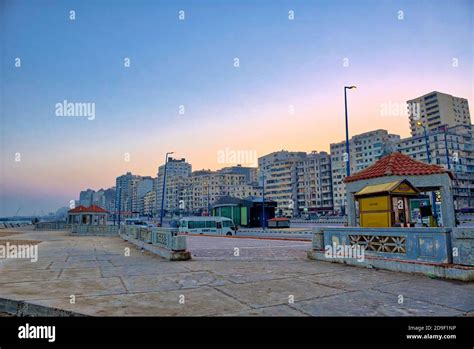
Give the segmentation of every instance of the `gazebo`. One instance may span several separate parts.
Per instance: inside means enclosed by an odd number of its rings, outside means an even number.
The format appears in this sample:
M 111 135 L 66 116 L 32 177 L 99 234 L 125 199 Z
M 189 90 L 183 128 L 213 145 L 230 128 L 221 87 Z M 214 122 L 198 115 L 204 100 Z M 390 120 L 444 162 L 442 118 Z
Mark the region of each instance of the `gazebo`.
M 394 152 L 382 158 L 372 165 L 344 179 L 346 185 L 348 217 L 348 225 L 352 227 L 356 226 L 356 214 L 355 196 L 367 187 L 393 183 L 399 183 L 406 180 L 420 192 L 432 192 L 439 191 L 441 195 L 440 199 L 442 220 L 445 227 L 455 227 L 455 216 L 451 181 L 454 175 L 449 171 L 440 166 L 427 164 L 413 159 L 408 156 L 398 152 Z
M 82 205 L 68 211 L 68 223 L 74 225 L 106 225 L 106 220 L 108 212 L 102 208 L 96 205 L 92 205 L 88 207 Z

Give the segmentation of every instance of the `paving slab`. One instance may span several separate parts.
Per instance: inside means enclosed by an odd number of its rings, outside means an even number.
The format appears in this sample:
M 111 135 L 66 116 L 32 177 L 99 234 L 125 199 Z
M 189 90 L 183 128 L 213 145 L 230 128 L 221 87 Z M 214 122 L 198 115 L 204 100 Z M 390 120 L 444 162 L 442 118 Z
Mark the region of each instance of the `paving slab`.
M 380 270 L 375 270 L 356 268 L 350 268 L 347 270 L 334 273 L 326 273 L 300 276 L 301 279 L 328 286 L 348 290 L 362 290 L 377 286 L 396 283 L 404 281 L 408 281 L 413 279 L 412 275 L 407 274 L 388 272 Z
M 236 313 L 224 314 L 226 316 L 234 316 L 239 317 L 237 316 L 252 317 L 264 316 L 279 317 L 294 317 L 309 316 L 297 309 L 291 307 L 287 305 L 276 305 L 278 306 L 273 306 L 260 308 L 241 311 Z
M 68 299 L 72 295 L 78 296 L 83 295 L 110 295 L 124 293 L 127 291 L 119 278 L 115 277 L 113 278 L 95 278 L 69 279 L 42 281 L 26 282 L 15 282 L 3 284 L 0 289 L 0 298 L 5 298 L 19 300 L 32 300 L 37 299 L 60 298 Z
M 197 288 L 205 286 L 220 286 L 228 284 L 230 282 L 223 278 L 208 272 L 202 271 L 200 272 L 188 272 L 171 274 L 163 273 L 156 275 L 146 275 L 123 277 L 122 278 L 128 292 L 132 293 L 137 292 L 146 292 L 176 290 L 180 289 Z
M 374 289 L 397 295 L 402 295 L 434 304 L 452 308 L 461 311 L 467 312 L 474 311 L 474 283 L 465 283 L 457 281 L 438 280 L 430 279 L 426 278 L 416 278 L 409 281 L 386 285 L 374 286 Z
M 288 304 L 292 301 L 298 301 L 322 297 L 345 292 L 344 290 L 340 290 L 321 285 L 316 284 L 303 280 L 295 278 L 290 279 L 276 280 L 271 280 L 251 283 L 222 286 L 217 288 L 227 294 L 255 308 L 281 304 Z
M 32 303 L 45 306 L 65 309 L 71 311 L 76 311 L 86 315 L 101 316 L 208 316 L 226 314 L 232 312 L 248 310 L 248 306 L 212 288 L 207 287 L 203 287 L 198 289 L 190 289 L 175 291 L 140 293 L 116 295 L 97 297 L 80 297 L 76 298 L 76 304 L 72 305 L 66 300 L 48 299 L 50 300 L 38 300 Z M 184 304 L 179 302 L 184 300 Z
M 405 297 L 403 299 L 403 303 L 400 304 L 398 295 L 391 294 L 370 290 L 366 290 L 346 293 L 324 298 L 298 302 L 291 306 L 313 316 L 326 316 L 329 314 L 332 316 L 461 316 L 462 312 L 450 308 L 434 305 L 430 303 Z
M 85 279 L 96 278 L 100 279 L 101 277 L 101 272 L 100 268 L 96 267 L 94 268 L 70 268 L 62 269 L 60 272 L 59 279 L 67 279 L 65 280 L 74 279 Z

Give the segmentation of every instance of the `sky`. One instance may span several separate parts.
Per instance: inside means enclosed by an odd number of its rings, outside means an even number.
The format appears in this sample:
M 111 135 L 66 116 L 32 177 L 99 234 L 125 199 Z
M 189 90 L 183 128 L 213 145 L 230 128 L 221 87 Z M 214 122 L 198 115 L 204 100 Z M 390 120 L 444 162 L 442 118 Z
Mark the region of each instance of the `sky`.
M 173 156 L 186 158 L 195 169 L 215 169 L 236 164 L 254 165 L 257 157 L 283 149 L 295 151 L 329 151 L 329 144 L 344 140 L 344 85 L 357 85 L 348 95 L 349 131 L 351 135 L 381 128 L 405 137 L 409 136 L 408 119 L 404 111 L 406 101 L 434 90 L 473 100 L 473 2 L 468 0 L 387 1 L 299 0 L 229 0 L 147 1 L 143 0 L 23 1 L 0 0 L 0 115 L 1 121 L 0 216 L 49 213 L 79 197 L 79 190 L 107 188 L 114 185 L 116 177 L 128 171 L 141 175 L 155 175 L 167 151 L 175 151 Z M 78 110 L 70 115 L 58 113 L 57 104 L 65 102 L 93 105 L 96 113 L 83 115 Z M 180 11 L 184 11 L 185 20 L 179 20 Z

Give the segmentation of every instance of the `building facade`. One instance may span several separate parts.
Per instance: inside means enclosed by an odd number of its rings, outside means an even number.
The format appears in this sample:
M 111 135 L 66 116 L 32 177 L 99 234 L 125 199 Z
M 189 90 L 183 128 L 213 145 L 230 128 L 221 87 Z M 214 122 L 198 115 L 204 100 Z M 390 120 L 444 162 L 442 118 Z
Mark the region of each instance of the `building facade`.
M 380 129 L 368 132 L 353 136 L 349 141 L 350 163 L 350 172 L 354 173 L 362 170 L 374 163 L 385 155 L 389 154 L 395 150 L 397 142 L 400 140 L 400 136 L 395 134 L 390 134 L 387 130 Z M 340 213 L 345 213 L 346 202 L 345 185 L 343 180 L 346 176 L 346 141 L 330 144 L 333 200 L 334 211 Z
M 329 212 L 333 210 L 332 176 L 331 167 L 331 160 L 330 155 L 326 152 L 312 152 L 303 159 L 297 162 L 297 195 L 298 215 L 310 213 L 316 213 Z
M 170 157 L 166 168 L 166 190 L 168 193 L 168 188 L 173 189 L 172 185 L 176 182 L 189 177 L 192 171 L 192 166 L 183 158 L 179 159 L 175 159 Z M 155 185 L 156 195 L 156 214 L 159 215 L 161 210 L 163 193 L 163 183 L 165 168 L 165 164 L 158 167 L 157 178 Z M 171 196 L 172 192 L 171 190 L 169 194 L 165 193 L 165 201 L 163 206 L 165 210 L 173 210 L 176 206 L 175 202 L 167 203 L 168 200 L 175 200 L 175 196 Z
M 442 125 L 435 130 L 433 129 L 428 132 L 426 137 L 422 134 L 400 140 L 397 144 L 397 150 L 403 154 L 410 156 L 414 159 L 428 163 L 439 165 L 453 172 L 455 178 L 452 182 L 453 188 L 453 196 L 455 209 L 474 207 L 474 148 L 472 126 L 461 125 L 450 127 Z
M 275 201 L 277 205 L 276 215 L 291 217 L 298 215 L 298 207 L 297 203 L 298 197 L 298 193 L 297 186 L 298 182 L 297 169 L 298 163 L 306 158 L 306 152 L 293 152 L 282 150 L 283 151 L 274 152 L 259 158 L 258 163 L 260 174 L 264 182 L 264 194 L 266 199 Z
M 136 189 L 133 194 L 133 200 L 132 210 L 139 213 L 139 215 L 145 215 L 145 211 L 144 200 L 145 195 L 153 190 L 154 180 L 152 177 L 149 176 L 145 177 L 141 177 L 135 187 Z
M 245 175 L 245 180 L 247 184 L 254 184 L 258 182 L 258 169 L 255 167 L 244 167 L 240 165 L 235 165 L 237 166 L 232 166 L 223 168 L 217 171 L 217 172 L 221 173 L 236 174 L 241 174 Z
M 137 201 L 136 188 L 139 182 L 141 177 L 137 175 L 133 175 L 131 172 L 127 172 L 127 173 L 123 175 L 116 178 L 116 191 L 115 210 L 118 214 L 119 209 L 122 214 L 133 215 L 136 211 L 138 214 L 138 205 Z
M 435 132 L 440 126 L 445 125 L 450 128 L 458 125 L 471 126 L 471 121 L 468 103 L 467 99 L 435 91 L 434 91 L 419 97 L 409 100 L 407 104 L 411 134 L 413 136 L 423 134 L 423 128 L 418 127 L 417 122 L 421 122 L 429 132 Z
M 144 195 L 143 200 L 143 215 L 147 217 L 153 217 L 154 213 L 156 198 L 156 191 L 152 190 L 150 191 Z

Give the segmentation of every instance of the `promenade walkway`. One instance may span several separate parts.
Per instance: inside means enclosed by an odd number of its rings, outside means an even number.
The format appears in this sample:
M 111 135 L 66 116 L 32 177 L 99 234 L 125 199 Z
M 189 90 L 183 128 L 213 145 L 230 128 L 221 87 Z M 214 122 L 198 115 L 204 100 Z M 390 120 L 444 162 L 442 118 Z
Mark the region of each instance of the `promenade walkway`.
M 310 260 L 305 257 L 311 243 L 303 241 L 267 240 L 240 238 L 202 237 L 188 237 L 188 248 L 194 257 L 191 261 L 171 262 L 141 251 L 118 237 L 98 237 L 74 236 L 64 231 L 34 231 L 29 227 L 1 230 L 0 243 L 23 241 L 38 244 L 39 260 L 33 263 L 28 260 L 0 259 L 0 313 L 9 307 L 10 311 L 16 306 L 21 309 L 20 314 L 33 314 L 41 309 L 45 315 L 55 314 L 55 309 L 96 316 L 177 316 L 225 315 L 250 316 L 266 315 L 273 316 L 451 316 L 469 316 L 474 314 L 474 284 L 433 279 L 424 276 L 361 268 Z M 129 248 L 130 256 L 124 255 Z

